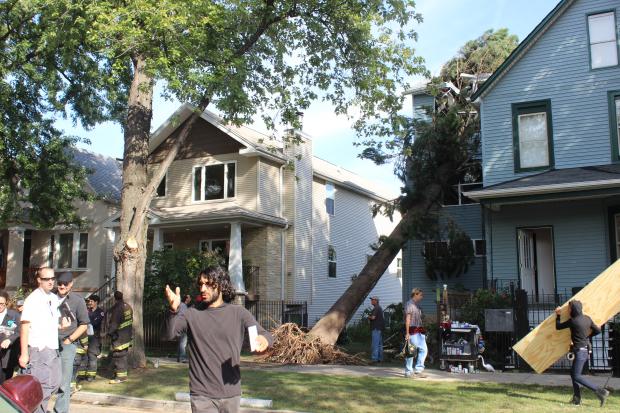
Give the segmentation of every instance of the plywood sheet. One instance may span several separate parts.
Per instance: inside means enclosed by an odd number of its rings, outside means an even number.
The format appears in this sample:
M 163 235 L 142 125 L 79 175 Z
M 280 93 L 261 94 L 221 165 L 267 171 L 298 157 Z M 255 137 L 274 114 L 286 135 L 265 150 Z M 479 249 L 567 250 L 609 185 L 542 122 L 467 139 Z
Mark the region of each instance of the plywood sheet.
M 570 330 L 566 329 L 558 331 L 555 327 L 555 312 L 516 344 L 513 348 L 537 373 L 542 373 L 560 358 L 568 352 L 570 345 Z M 602 325 L 620 311 L 620 259 L 604 271 L 571 299 L 582 301 L 584 313 L 592 318 L 595 324 Z M 569 318 L 568 301 L 562 305 L 561 322 Z

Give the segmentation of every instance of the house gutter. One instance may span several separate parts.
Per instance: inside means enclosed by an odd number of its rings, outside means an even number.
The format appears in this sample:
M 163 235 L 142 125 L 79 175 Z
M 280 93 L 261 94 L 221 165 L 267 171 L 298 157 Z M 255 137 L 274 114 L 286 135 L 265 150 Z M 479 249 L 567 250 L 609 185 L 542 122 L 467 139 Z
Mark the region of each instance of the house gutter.
M 286 257 L 285 250 L 285 235 L 287 231 L 289 226 L 287 221 L 286 225 L 281 231 L 281 296 L 281 300 L 284 301 L 285 299 L 285 279 L 286 265 L 285 261 Z M 284 219 L 283 213 L 283 209 L 284 197 L 283 198 L 284 179 L 283 175 L 286 164 L 282 164 L 279 169 L 279 195 L 280 201 L 279 205 L 280 213 L 280 217 Z
M 493 189 L 465 192 L 463 194 L 468 197 L 477 200 L 518 196 L 546 194 L 550 193 L 571 192 L 587 189 L 591 190 L 613 188 L 620 187 L 620 179 L 614 179 L 610 180 L 602 180 L 583 182 L 574 182 L 558 184 L 532 186 L 524 188 L 515 188 Z

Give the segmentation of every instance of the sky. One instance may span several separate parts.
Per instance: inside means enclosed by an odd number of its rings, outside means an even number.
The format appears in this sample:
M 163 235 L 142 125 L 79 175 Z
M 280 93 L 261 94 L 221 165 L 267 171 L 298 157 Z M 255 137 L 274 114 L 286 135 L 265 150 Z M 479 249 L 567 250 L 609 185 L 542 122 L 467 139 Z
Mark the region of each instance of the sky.
M 525 0 L 521 1 L 499 0 L 421 0 L 416 2 L 416 11 L 422 14 L 424 21 L 415 26 L 419 40 L 414 45 L 417 55 L 425 58 L 425 65 L 433 75 L 438 74 L 442 64 L 454 56 L 464 43 L 479 36 L 488 29 L 508 28 L 511 33 L 517 35 L 521 42 L 555 6 L 560 0 Z M 342 167 L 376 183 L 394 196 L 399 194 L 400 183 L 393 173 L 392 165 L 376 166 L 370 161 L 357 158 L 361 149 L 353 145 L 356 137 L 347 118 L 333 115 L 333 108 L 328 103 L 317 101 L 304 113 L 303 130 L 312 137 L 314 155 Z M 60 120 L 55 124 L 68 134 L 84 137 L 90 140 L 90 145 L 80 144 L 80 146 L 94 152 L 121 159 L 123 150 L 123 139 L 120 126 L 110 123 L 102 124 L 88 131 L 66 120 Z M 166 101 L 156 93 L 154 101 L 152 126 L 154 130 L 166 120 L 179 106 L 179 102 Z M 404 110 L 411 111 L 411 102 L 406 100 Z M 411 79 L 411 85 L 423 79 Z M 256 129 L 261 130 L 261 125 L 253 125 Z

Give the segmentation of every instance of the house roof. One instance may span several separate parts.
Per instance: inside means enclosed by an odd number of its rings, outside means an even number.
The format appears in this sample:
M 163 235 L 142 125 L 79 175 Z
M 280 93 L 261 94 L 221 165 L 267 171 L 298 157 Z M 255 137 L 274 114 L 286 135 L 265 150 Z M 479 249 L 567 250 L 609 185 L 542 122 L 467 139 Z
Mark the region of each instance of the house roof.
M 529 196 L 558 193 L 564 193 L 615 188 L 620 188 L 620 164 L 607 164 L 609 165 L 589 166 L 552 170 L 502 183 L 490 186 L 481 190 L 464 193 L 467 197 L 477 200 L 485 200 L 521 196 Z
M 505 73 L 520 59 L 547 30 L 563 13 L 576 0 L 561 0 L 517 47 L 471 97 L 471 100 L 474 101 L 479 97 L 491 90 L 498 80 L 502 78 Z
M 121 162 L 113 158 L 81 149 L 75 148 L 73 152 L 74 159 L 78 164 L 87 168 L 92 172 L 87 178 L 88 183 L 94 192 L 106 200 L 117 203 L 120 202 L 121 197 L 122 179 L 122 166 Z
M 337 184 L 353 191 L 369 197 L 378 201 L 384 202 L 399 196 L 396 194 L 391 194 L 378 184 L 363 178 L 345 169 L 324 160 L 315 156 L 312 163 L 314 175 L 323 179 L 337 183 Z
M 232 220 L 244 220 L 257 223 L 266 224 L 271 224 L 283 227 L 287 225 L 287 219 L 246 209 L 231 203 L 222 203 L 220 205 L 206 209 L 204 204 L 199 204 L 179 207 L 165 208 L 151 208 L 152 212 L 156 215 L 156 219 L 152 220 L 150 224 L 155 225 L 160 223 L 171 224 L 175 223 L 182 224 L 189 222 L 195 224 L 199 222 L 206 223 L 211 223 L 223 221 L 228 222 Z

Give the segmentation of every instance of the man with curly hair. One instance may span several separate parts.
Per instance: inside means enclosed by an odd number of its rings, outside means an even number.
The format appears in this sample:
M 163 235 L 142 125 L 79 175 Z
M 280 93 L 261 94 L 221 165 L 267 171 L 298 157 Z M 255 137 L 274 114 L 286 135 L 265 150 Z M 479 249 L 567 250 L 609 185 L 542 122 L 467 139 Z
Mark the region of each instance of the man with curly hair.
M 173 292 L 167 284 L 165 291 L 165 296 L 169 303 L 173 316 L 169 325 L 169 334 L 171 338 L 177 337 L 184 333 L 188 334 L 189 358 L 190 393 L 192 412 L 196 413 L 225 412 L 239 412 L 241 390 L 240 385 L 240 356 L 245 330 L 255 326 L 258 333 L 254 344 L 257 352 L 264 352 L 273 342 L 272 336 L 260 326 L 250 312 L 241 306 L 229 304 L 235 296 L 228 273 L 219 266 L 205 268 L 197 277 L 197 286 L 200 292 L 201 300 L 196 306 L 188 308 L 182 315 L 178 310 L 181 302 L 181 293 L 179 287 Z

